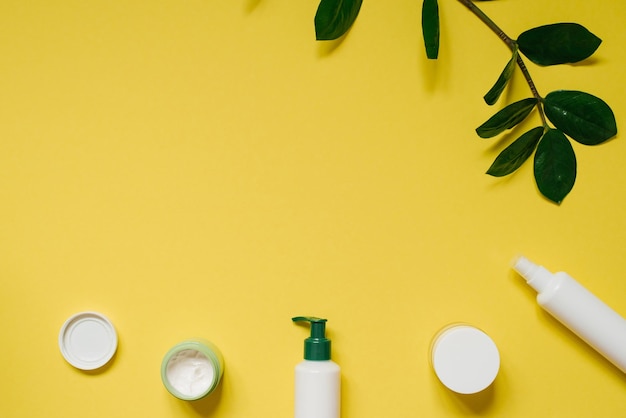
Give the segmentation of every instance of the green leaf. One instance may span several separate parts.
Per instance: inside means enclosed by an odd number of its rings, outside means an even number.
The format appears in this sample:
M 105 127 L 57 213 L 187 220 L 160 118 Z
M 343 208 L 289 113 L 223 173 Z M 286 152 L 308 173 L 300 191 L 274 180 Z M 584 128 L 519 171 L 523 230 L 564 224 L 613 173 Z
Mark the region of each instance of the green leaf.
M 321 0 L 316 13 L 314 21 L 317 40 L 333 40 L 338 38 L 345 34 L 355 21 L 359 13 L 362 2 L 362 0 Z
M 523 121 L 537 104 L 537 100 L 534 98 L 526 98 L 508 105 L 499 111 L 482 125 L 476 129 L 477 134 L 482 138 L 490 138 L 495 136 L 506 130 L 511 128 Z
M 521 34 L 517 41 L 520 51 L 527 57 L 536 64 L 544 66 L 578 62 L 587 58 L 593 54 L 599 46 L 602 41 L 596 36 L 581 25 L 576 23 L 558 23 L 538 27 L 526 31 Z
M 492 105 L 496 103 L 512 76 L 514 71 L 516 62 L 518 55 L 517 49 L 515 49 L 511 58 L 508 62 L 501 74 L 496 82 L 484 97 L 485 102 L 489 105 Z
M 617 134 L 616 120 L 610 107 L 602 100 L 590 94 L 578 91 L 559 90 L 549 93 L 544 100 L 544 108 L 547 117 L 556 127 L 578 142 L 587 145 L 597 145 L 609 139 Z
M 495 160 L 487 172 L 487 174 L 497 177 L 501 177 L 510 174 L 519 168 L 532 154 L 536 147 L 544 132 L 544 127 L 536 127 L 525 133 L 501 152 Z
M 422 29 L 427 58 L 430 59 L 437 59 L 438 57 L 440 35 L 439 12 L 437 0 L 424 0 L 422 7 Z
M 555 203 L 560 204 L 567 194 L 570 192 L 574 185 L 576 176 L 576 159 L 575 154 L 570 142 L 562 132 L 556 129 L 549 129 L 545 134 L 540 141 L 535 154 L 534 165 L 534 173 L 536 182 L 540 192 L 547 198 Z

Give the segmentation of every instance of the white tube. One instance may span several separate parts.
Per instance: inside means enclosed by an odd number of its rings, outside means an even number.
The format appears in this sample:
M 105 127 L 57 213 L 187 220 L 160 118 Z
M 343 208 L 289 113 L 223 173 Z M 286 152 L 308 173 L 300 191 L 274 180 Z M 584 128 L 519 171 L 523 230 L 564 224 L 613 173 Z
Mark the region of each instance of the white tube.
M 513 268 L 538 292 L 537 299 L 538 304 L 626 374 L 626 320 L 567 274 L 563 272 L 552 274 L 543 267 L 533 263 L 524 257 L 520 257 L 515 262 Z

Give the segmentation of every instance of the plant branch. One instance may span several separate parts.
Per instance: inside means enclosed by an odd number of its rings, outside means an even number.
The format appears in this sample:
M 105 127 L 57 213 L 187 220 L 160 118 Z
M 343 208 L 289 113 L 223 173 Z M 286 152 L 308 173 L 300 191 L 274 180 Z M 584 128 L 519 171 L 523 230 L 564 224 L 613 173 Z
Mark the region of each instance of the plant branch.
M 516 52 L 518 48 L 516 41 L 510 37 L 492 20 L 480 9 L 476 6 L 472 0 L 457 0 L 465 6 L 498 36 L 509 48 L 512 52 Z M 516 61 L 534 97 L 537 101 L 537 107 L 544 127 L 547 127 L 547 121 L 543 109 L 541 96 L 540 96 L 532 78 L 521 56 L 518 53 Z

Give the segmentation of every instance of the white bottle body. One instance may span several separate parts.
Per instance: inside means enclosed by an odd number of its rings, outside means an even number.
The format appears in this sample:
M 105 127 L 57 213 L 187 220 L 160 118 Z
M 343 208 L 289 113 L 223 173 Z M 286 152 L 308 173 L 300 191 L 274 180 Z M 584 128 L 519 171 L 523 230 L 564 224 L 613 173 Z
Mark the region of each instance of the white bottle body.
M 321 361 L 304 360 L 295 367 L 295 418 L 340 418 L 340 366 L 331 360 Z
M 538 304 L 583 340 L 603 355 L 623 372 L 626 373 L 626 320 L 567 274 L 562 271 L 553 275 L 537 296 Z

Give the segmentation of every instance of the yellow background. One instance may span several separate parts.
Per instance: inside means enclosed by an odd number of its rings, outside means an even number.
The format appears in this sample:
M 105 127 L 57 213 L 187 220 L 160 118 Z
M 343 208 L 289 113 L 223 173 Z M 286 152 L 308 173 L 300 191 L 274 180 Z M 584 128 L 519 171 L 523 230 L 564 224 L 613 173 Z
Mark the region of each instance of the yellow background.
M 0 2 L 0 359 L 0 417 L 161 417 L 272 418 L 293 416 L 293 368 L 301 359 L 306 329 L 290 323 L 295 314 L 327 317 L 334 358 L 342 367 L 343 418 L 416 417 L 564 417 L 617 416 L 625 411 L 626 377 L 536 306 L 534 293 L 508 266 L 519 252 L 554 271 L 566 270 L 624 316 L 626 312 L 626 144 L 621 136 L 595 148 L 573 143 L 578 159 L 578 182 L 560 207 L 539 196 L 529 162 L 511 177 L 497 179 L 483 174 L 510 137 L 480 140 L 473 130 L 496 111 L 481 100 L 510 56 L 504 44 L 456 0 L 440 0 L 443 42 L 438 62 L 426 61 L 421 38 L 421 2 L 412 0 L 365 1 L 355 26 L 341 42 L 315 42 L 313 20 L 318 0 L 41 0 Z M 580 22 L 605 41 L 593 58 L 579 65 L 541 68 L 528 63 L 541 94 L 560 89 L 581 89 L 604 99 L 615 111 L 619 130 L 626 126 L 623 74 L 626 67 L 626 4 L 612 0 L 580 1 L 506 0 L 478 3 L 512 38 L 530 27 L 562 21 Z M 499 347 L 503 364 L 494 386 L 478 396 L 458 397 L 440 386 L 428 364 L 429 340 L 444 324 L 465 321 L 484 329 Z M 223 350 L 227 370 L 218 392 L 200 403 L 181 402 L 167 393 L 159 379 L 160 362 L 167 349 L 193 335 L 210 339 Z M 64 319 L 81 310 L 98 310 L 113 319 L 120 341 L 115 359 L 101 371 L 81 372 L 63 361 L 56 339 Z M 530 94 L 518 73 L 506 100 L 517 100 Z

